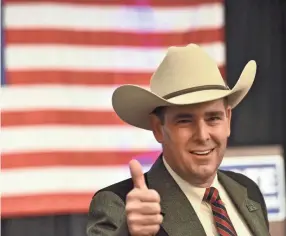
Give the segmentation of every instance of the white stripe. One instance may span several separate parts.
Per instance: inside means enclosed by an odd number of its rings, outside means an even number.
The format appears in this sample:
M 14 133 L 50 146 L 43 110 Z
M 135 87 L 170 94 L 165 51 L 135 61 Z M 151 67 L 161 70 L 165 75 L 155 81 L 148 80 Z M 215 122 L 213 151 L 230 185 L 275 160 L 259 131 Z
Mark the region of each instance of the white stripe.
M 222 27 L 224 20 L 223 6 L 221 3 L 207 4 L 197 6 L 185 7 L 172 7 L 166 8 L 152 7 L 154 8 L 142 7 L 114 6 L 102 6 L 92 5 L 86 6 L 63 4 L 40 4 L 34 3 L 30 4 L 26 3 L 24 4 L 8 4 L 5 8 L 5 22 L 8 28 L 52 28 L 65 29 L 115 31 L 137 31 L 178 32 L 190 30 Z
M 167 48 L 160 47 L 156 48 L 130 47 L 94 47 L 76 46 L 54 45 L 33 46 L 27 45 L 11 45 L 6 48 L 6 65 L 9 70 L 27 69 L 60 69 L 81 70 L 100 71 L 104 70 L 117 71 L 128 71 L 149 72 L 153 72 L 160 63 L 167 52 Z M 216 42 L 216 43 L 201 45 L 201 46 L 219 65 L 223 65 L 225 62 L 225 47 L 223 42 Z
M 29 194 L 76 192 L 94 192 L 100 188 L 104 187 L 130 177 L 128 166 L 120 166 L 116 167 L 74 167 L 43 168 L 11 169 L 1 170 L 1 190 L 2 196 Z
M 92 110 L 112 110 L 112 105 L 111 100 L 112 94 L 114 90 L 117 86 L 85 86 L 44 86 L 16 86 L 6 87 L 2 88 L 1 99 L 1 109 L 6 111 L 11 110 L 16 110 L 21 111 L 33 109 L 54 109 L 52 108 L 68 110 L 66 109 Z
M 1 148 L 2 153 L 24 152 L 35 151 L 60 150 L 86 150 L 94 151 L 119 150 L 117 151 L 126 150 L 133 150 L 144 151 L 159 150 L 160 146 L 153 136 L 152 132 L 128 126 L 89 126 L 85 127 L 81 126 L 62 126 L 47 126 L 2 128 L 1 133 Z

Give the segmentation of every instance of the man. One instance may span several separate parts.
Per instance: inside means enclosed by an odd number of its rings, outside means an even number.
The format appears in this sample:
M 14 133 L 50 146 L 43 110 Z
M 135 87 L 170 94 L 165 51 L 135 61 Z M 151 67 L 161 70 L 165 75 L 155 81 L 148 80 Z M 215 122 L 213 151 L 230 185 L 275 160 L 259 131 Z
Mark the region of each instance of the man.
M 144 175 L 140 164 L 134 159 L 130 163 L 131 178 L 98 191 L 94 196 L 90 205 L 89 220 L 87 227 L 87 235 L 92 236 L 98 235 L 107 236 L 122 236 L 126 235 L 139 236 L 147 235 L 192 236 L 228 235 L 233 236 L 264 236 L 269 235 L 269 225 L 265 203 L 262 195 L 257 185 L 251 180 L 243 175 L 227 171 L 218 170 L 224 156 L 230 131 L 231 111 L 245 97 L 253 83 L 256 72 L 256 63 L 252 60 L 246 65 L 236 85 L 231 89 L 226 85 L 215 62 L 197 45 L 191 44 L 184 47 L 170 47 L 165 57 L 153 75 L 150 82 L 150 91 L 135 85 L 125 85 L 116 89 L 112 99 L 114 110 L 123 121 L 136 127 L 152 131 L 156 140 L 162 145 L 162 153 L 148 172 Z

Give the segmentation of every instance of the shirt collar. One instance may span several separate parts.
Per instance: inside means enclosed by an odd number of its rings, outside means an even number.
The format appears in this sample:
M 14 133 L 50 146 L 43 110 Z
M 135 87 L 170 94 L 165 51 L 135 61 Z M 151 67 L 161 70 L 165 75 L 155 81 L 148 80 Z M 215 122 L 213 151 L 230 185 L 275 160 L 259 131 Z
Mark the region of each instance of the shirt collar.
M 179 186 L 189 200 L 192 204 L 192 205 L 195 209 L 195 211 L 198 211 L 203 200 L 204 195 L 206 188 L 197 187 L 192 185 L 183 179 L 174 171 L 172 169 L 168 164 L 163 156 L 163 162 L 166 168 L 175 181 Z M 219 184 L 218 180 L 217 175 L 216 175 L 214 180 L 211 186 L 216 188 L 219 189 Z

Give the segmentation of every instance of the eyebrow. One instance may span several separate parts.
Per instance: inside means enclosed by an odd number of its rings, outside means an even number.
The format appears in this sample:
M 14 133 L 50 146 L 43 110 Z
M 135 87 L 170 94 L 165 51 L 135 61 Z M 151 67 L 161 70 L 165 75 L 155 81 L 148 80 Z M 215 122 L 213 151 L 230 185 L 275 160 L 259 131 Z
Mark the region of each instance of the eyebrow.
M 193 115 L 189 113 L 178 113 L 180 114 L 176 114 L 174 117 L 174 119 L 189 119 L 193 117 Z
M 206 116 L 220 116 L 220 117 L 224 116 L 225 113 L 222 111 L 208 111 L 210 112 L 206 112 Z
M 194 115 L 190 113 L 177 113 L 179 114 L 175 115 L 173 119 L 189 119 L 194 117 Z M 209 117 L 214 116 L 216 116 L 223 117 L 225 113 L 222 111 L 209 111 L 205 113 L 205 116 Z

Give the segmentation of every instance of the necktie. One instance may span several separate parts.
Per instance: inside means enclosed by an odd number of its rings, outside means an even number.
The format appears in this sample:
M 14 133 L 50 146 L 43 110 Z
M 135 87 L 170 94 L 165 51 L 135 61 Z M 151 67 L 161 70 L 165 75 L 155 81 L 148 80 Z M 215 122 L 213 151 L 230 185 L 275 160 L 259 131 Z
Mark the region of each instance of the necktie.
M 237 236 L 237 234 L 233 226 L 222 201 L 220 198 L 217 188 L 211 187 L 206 189 L 203 200 L 209 203 L 210 204 L 212 209 L 213 215 L 217 230 L 220 236 Z

